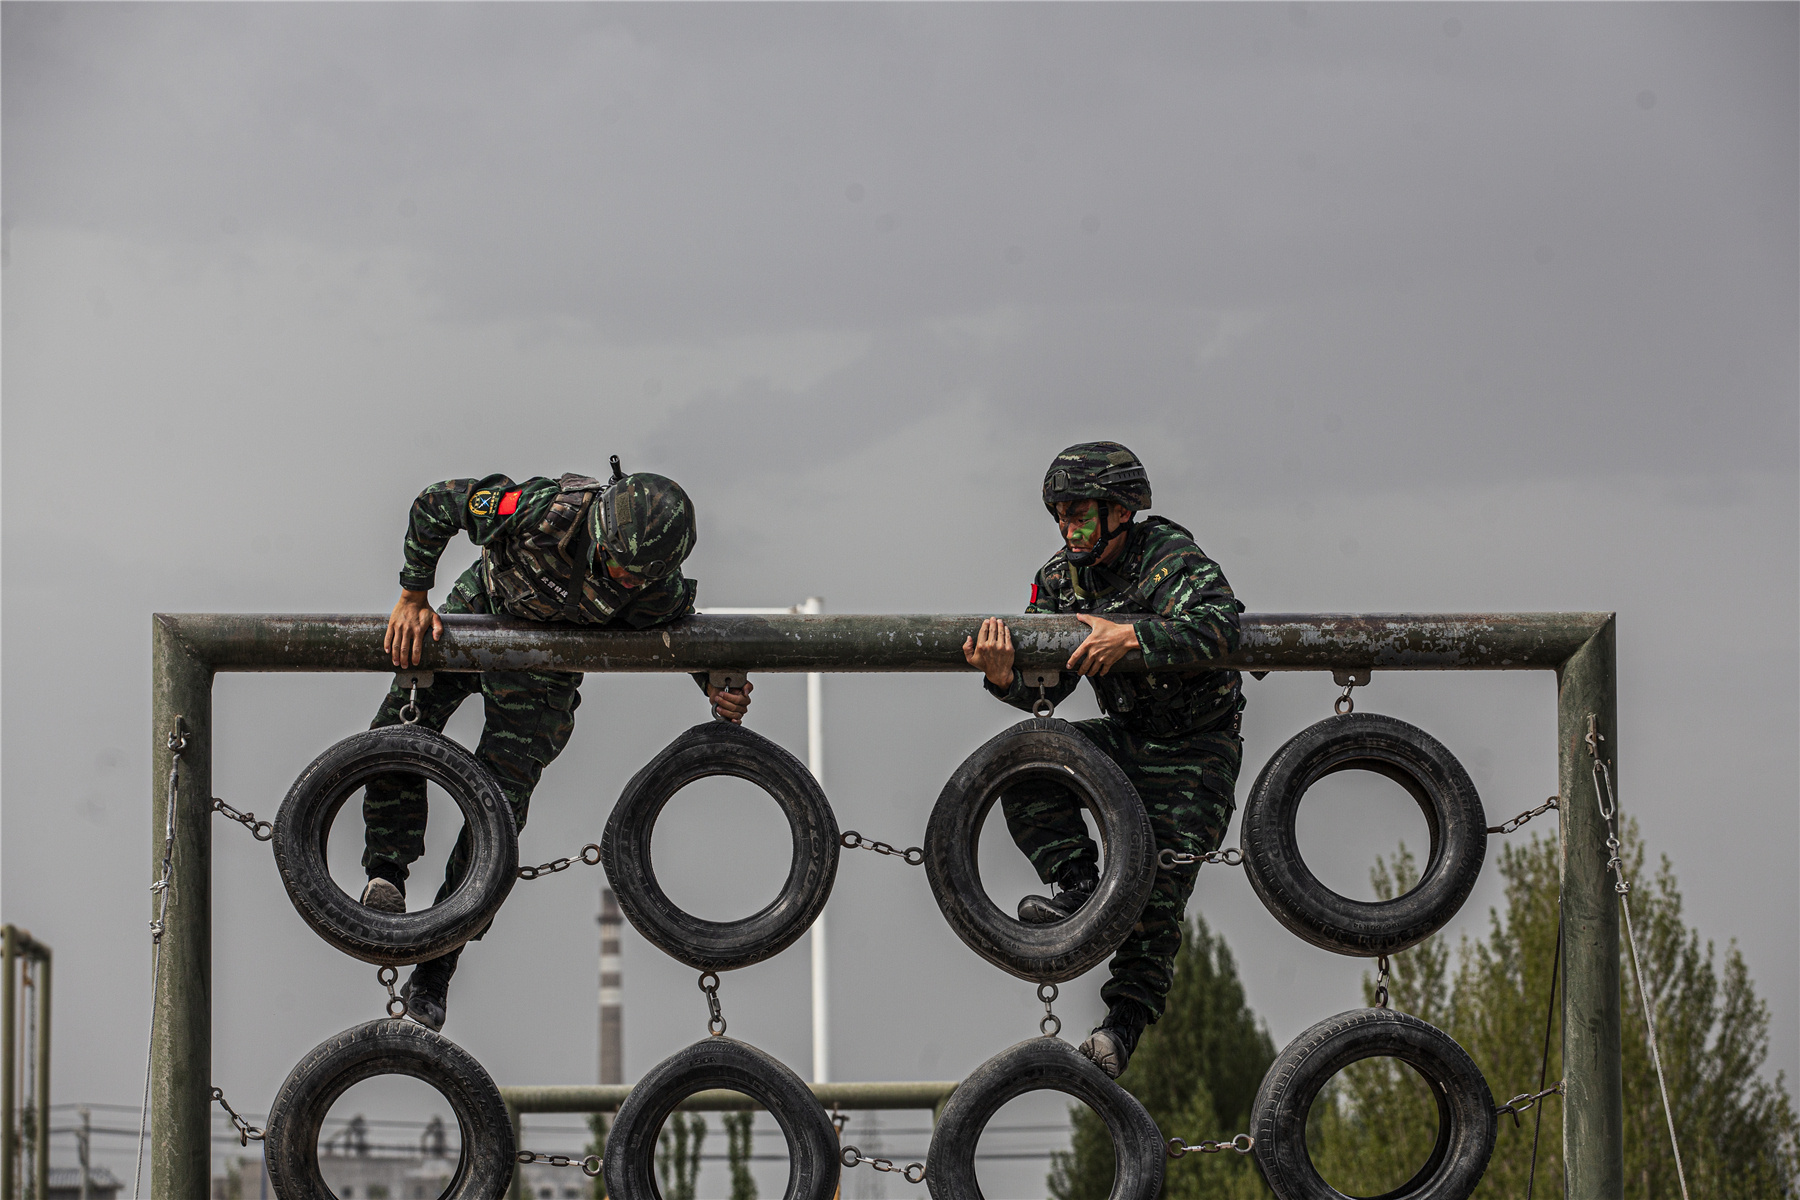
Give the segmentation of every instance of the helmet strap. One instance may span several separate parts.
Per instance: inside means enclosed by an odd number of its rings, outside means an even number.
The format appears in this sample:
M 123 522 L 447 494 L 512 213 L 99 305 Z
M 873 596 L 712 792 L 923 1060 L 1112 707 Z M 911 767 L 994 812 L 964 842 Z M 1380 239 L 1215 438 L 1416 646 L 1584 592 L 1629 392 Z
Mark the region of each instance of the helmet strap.
M 1096 565 L 1113 539 L 1128 531 L 1134 514 L 1129 514 L 1122 524 L 1109 531 L 1107 525 L 1112 505 L 1109 500 L 1096 500 L 1098 510 L 1096 514 L 1100 533 L 1095 543 L 1089 550 L 1077 551 L 1065 544 L 1067 560 L 1075 567 L 1084 569 Z

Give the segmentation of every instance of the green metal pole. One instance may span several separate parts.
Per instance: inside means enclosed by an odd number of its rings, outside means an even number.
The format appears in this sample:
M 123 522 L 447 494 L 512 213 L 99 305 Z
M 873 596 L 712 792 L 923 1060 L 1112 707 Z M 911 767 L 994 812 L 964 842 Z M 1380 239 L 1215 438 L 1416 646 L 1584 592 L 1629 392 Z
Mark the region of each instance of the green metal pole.
M 0 932 L 3 946 L 4 976 L 3 998 L 0 1002 L 0 1024 L 4 1025 L 4 1046 L 0 1053 L 0 1128 L 0 1200 L 14 1200 L 18 1149 L 16 1133 L 15 1084 L 18 1031 L 17 1027 L 15 969 L 17 953 L 16 930 L 7 924 Z
M 50 948 L 39 943 L 35 948 L 41 967 L 38 983 L 38 1037 L 36 1049 L 36 1116 L 34 1166 L 35 1189 L 33 1193 L 36 1200 L 45 1200 L 48 1196 L 51 1035 L 51 985 L 52 961 Z
M 1569 1200 L 1618 1200 L 1623 1194 L 1623 1144 L 1619 904 L 1608 869 L 1607 830 L 1599 808 L 1588 739 L 1591 727 L 1603 740 L 1596 743 L 1617 781 L 1616 632 L 1611 619 L 1559 669 L 1558 707 L 1562 918 L 1564 923 L 1563 1058 L 1566 1090 L 1563 1105 L 1565 1192 Z
M 160 878 L 172 753 L 167 740 L 180 723 L 185 726 L 186 746 L 179 758 L 179 786 L 175 807 L 172 882 L 162 938 L 160 976 L 154 998 L 150 1072 L 150 1195 L 153 1200 L 189 1200 L 210 1195 L 211 940 L 210 865 L 212 667 L 192 652 L 169 621 L 153 617 L 152 776 L 152 879 Z M 158 897 L 151 896 L 154 920 Z

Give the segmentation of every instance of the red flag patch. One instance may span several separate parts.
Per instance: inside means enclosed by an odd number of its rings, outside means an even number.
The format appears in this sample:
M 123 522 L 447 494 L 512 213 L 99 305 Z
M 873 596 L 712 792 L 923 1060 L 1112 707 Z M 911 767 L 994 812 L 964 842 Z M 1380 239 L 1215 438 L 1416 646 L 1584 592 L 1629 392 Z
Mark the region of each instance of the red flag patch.
M 522 490 L 514 490 L 503 494 L 497 509 L 498 515 L 505 516 L 515 514 Z
M 1031 595 L 1029 603 L 1034 606 L 1038 601 L 1039 595 L 1039 585 L 1034 581 L 1031 590 Z

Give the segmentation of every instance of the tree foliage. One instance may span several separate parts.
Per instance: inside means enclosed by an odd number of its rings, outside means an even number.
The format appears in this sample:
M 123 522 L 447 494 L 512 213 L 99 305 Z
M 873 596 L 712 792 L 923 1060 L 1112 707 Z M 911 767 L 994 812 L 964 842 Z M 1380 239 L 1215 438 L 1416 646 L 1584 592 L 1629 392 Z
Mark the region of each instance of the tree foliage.
M 734 1113 L 728 1113 L 721 1119 L 728 1137 L 728 1159 L 731 1182 L 731 1200 L 757 1200 L 757 1189 L 753 1175 L 748 1165 L 752 1154 L 752 1131 L 755 1115 L 751 1110 Z
M 677 1111 L 669 1117 L 658 1137 L 657 1168 L 664 1200 L 695 1200 L 702 1145 L 708 1132 L 705 1118 L 697 1114 L 687 1114 Z

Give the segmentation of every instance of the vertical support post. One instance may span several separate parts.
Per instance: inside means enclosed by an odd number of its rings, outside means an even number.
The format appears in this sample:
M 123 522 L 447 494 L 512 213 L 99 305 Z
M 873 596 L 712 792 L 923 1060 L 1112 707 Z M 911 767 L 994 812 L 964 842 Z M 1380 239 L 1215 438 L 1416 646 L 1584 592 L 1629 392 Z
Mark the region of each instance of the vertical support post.
M 812 1009 L 812 1036 L 813 1082 L 824 1083 L 830 1080 L 828 1029 L 827 934 L 826 913 L 822 908 L 810 932 Z M 816 780 L 823 785 L 822 673 L 812 672 L 807 675 L 808 766 Z M 800 608 L 801 613 L 816 614 L 824 612 L 822 597 L 809 597 Z
M 1604 739 L 1599 753 L 1612 759 L 1613 779 L 1617 782 L 1616 630 L 1611 620 L 1561 666 L 1558 673 L 1558 708 L 1561 863 L 1561 898 L 1565 945 L 1562 1021 L 1565 1094 L 1563 1105 L 1565 1193 L 1569 1200 L 1617 1200 L 1623 1192 L 1623 1166 L 1619 904 L 1607 868 L 1606 827 L 1597 802 L 1588 738 L 1590 715 Z
M 187 728 L 174 812 L 173 872 L 162 938 L 160 975 L 153 1001 L 154 1034 L 150 1054 L 150 1195 L 153 1200 L 185 1200 L 210 1195 L 211 940 L 210 865 L 212 668 L 190 652 L 171 626 L 153 617 L 151 828 L 152 881 L 160 877 L 172 755 L 167 739 L 180 718 Z M 151 918 L 156 918 L 158 897 L 151 895 Z
M 50 948 L 39 943 L 34 950 L 40 966 L 37 983 L 38 1024 L 35 1073 L 35 1106 L 34 1189 L 32 1194 L 36 1200 L 44 1200 L 48 1195 L 49 1140 L 50 1118 L 51 975 L 52 961 Z
M 622 1053 L 622 964 L 621 947 L 623 918 L 611 887 L 601 886 L 599 978 L 598 984 L 599 1025 L 598 1084 L 623 1084 Z
M 3 944 L 4 984 L 0 994 L 0 1024 L 4 1024 L 4 1044 L 0 1051 L 0 1200 L 15 1200 L 15 1177 L 18 1158 L 15 1083 L 17 1071 L 17 1022 L 15 970 L 17 955 L 17 935 L 13 926 L 7 924 L 0 933 Z

